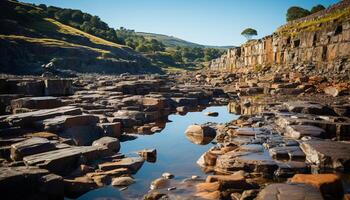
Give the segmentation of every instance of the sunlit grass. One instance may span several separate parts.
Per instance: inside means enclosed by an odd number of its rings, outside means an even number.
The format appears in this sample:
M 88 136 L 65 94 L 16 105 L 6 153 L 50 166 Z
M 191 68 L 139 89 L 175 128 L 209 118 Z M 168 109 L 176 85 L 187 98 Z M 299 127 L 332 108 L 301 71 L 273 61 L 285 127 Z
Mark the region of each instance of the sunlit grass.
M 15 35 L 0 35 L 0 39 L 3 39 L 11 41 L 22 41 L 50 47 L 50 46 L 53 47 L 78 49 L 79 48 L 88 50 L 103 54 L 107 54 L 111 52 L 106 50 L 105 50 L 77 44 L 75 44 L 60 40 L 47 38 L 35 38 L 23 36 Z

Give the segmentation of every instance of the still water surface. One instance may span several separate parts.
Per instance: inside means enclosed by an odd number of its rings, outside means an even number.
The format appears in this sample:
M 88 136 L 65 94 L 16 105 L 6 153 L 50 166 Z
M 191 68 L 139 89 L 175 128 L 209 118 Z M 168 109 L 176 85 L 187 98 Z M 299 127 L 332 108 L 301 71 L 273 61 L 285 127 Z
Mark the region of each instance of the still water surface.
M 175 175 L 175 179 L 181 180 L 195 175 L 201 176 L 205 174 L 200 169 L 196 162 L 201 155 L 210 148 L 213 144 L 209 143 L 208 145 L 197 145 L 190 142 L 185 136 L 185 131 L 188 126 L 192 124 L 201 124 L 209 122 L 220 123 L 225 123 L 237 118 L 239 116 L 232 114 L 230 114 L 226 106 L 213 106 L 207 108 L 200 112 L 190 112 L 183 116 L 174 114 L 169 116 L 168 118 L 171 122 L 166 123 L 165 127 L 161 132 L 150 135 L 140 135 L 134 140 L 122 142 L 121 147 L 121 152 L 127 155 L 136 151 L 148 148 L 155 148 L 157 151 L 157 161 L 154 163 L 145 162 L 141 169 L 133 176 L 135 179 L 135 183 L 129 186 L 127 190 L 121 192 L 124 197 L 128 199 L 141 199 L 143 195 L 149 191 L 149 187 L 152 180 L 161 177 L 162 173 L 169 172 Z M 95 190 L 88 193 L 79 198 L 84 200 L 93 199 L 119 199 L 118 194 L 119 195 L 118 189 L 113 187 L 107 187 Z M 219 113 L 219 117 L 211 117 L 203 114 L 210 111 Z

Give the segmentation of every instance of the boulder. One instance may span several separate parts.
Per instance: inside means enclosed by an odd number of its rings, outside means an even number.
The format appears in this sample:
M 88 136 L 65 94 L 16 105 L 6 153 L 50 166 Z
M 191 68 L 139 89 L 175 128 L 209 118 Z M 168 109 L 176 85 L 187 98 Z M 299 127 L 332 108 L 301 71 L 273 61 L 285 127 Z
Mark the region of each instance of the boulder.
M 205 115 L 215 117 L 219 115 L 219 113 L 217 112 L 206 112 Z
M 181 114 L 186 114 L 189 110 L 190 109 L 186 106 L 180 106 L 176 108 L 176 111 Z
M 111 154 L 119 152 L 120 148 L 120 142 L 117 138 L 107 137 L 103 137 L 99 139 L 94 141 L 92 144 L 92 146 L 100 147 L 105 148 L 107 148 L 111 153 Z
M 334 169 L 345 170 L 350 169 L 350 147 L 349 143 L 345 142 L 339 142 L 327 140 L 311 140 L 309 141 L 305 141 L 301 143 L 300 147 L 306 155 L 306 160 L 311 163 L 316 165 L 321 168 L 326 169 Z
M 11 156 L 12 160 L 17 161 L 22 160 L 23 157 L 48 151 L 56 149 L 55 145 L 45 138 L 44 138 L 35 137 L 28 139 L 21 142 L 17 143 L 11 145 Z
M 117 138 L 121 138 L 120 137 L 122 133 L 121 132 L 121 123 L 119 122 L 115 122 L 113 123 L 102 123 L 98 124 L 103 130 L 105 136 L 113 137 Z
M 144 158 L 146 161 L 151 162 L 156 162 L 157 158 L 157 153 L 156 149 L 143 149 L 145 150 L 138 151 L 138 155 Z
M 190 125 L 185 131 L 186 136 L 192 143 L 197 144 L 204 145 L 209 143 L 215 138 L 216 134 L 216 133 L 215 129 L 211 128 L 210 126 L 202 125 Z
M 150 189 L 152 190 L 159 189 L 163 189 L 169 187 L 170 183 L 170 180 L 165 178 L 158 178 L 156 179 L 151 182 Z
M 311 185 L 319 189 L 325 199 L 342 199 L 344 194 L 342 182 L 341 178 L 336 174 L 295 174 L 291 180 L 292 183 L 302 183 Z
M 318 189 L 312 186 L 304 184 L 296 184 L 279 183 L 275 184 L 271 184 L 266 187 L 262 190 L 261 190 L 256 199 L 257 200 L 299 200 L 303 199 L 314 200 L 323 200 L 322 196 Z
M 111 184 L 114 186 L 119 186 L 117 187 L 124 186 L 128 186 L 134 183 L 134 182 L 133 178 L 129 177 L 116 177 L 118 178 L 114 178 Z

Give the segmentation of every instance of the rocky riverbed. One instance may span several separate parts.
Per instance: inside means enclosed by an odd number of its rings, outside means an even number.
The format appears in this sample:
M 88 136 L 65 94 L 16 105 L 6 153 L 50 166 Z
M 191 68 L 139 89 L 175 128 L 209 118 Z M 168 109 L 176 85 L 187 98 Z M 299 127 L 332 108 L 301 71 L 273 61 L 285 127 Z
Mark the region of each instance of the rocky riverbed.
M 347 174 L 350 164 L 350 124 L 349 83 L 331 83 L 321 76 L 310 77 L 296 73 L 259 76 L 208 72 L 198 73 L 155 75 L 131 75 L 109 76 L 81 75 L 71 79 L 32 77 L 4 76 L 0 79 L 0 141 L 1 153 L 0 188 L 3 199 L 30 199 L 97 198 L 96 194 L 88 196 L 89 191 L 101 188 L 100 197 L 107 193 L 116 199 L 140 198 L 149 199 L 324 199 L 340 199 L 347 198 L 349 180 Z M 123 148 L 127 144 L 137 143 L 137 136 L 149 137 L 153 134 L 162 134 L 172 114 L 184 115 L 188 112 L 201 110 L 212 105 L 226 105 L 230 112 L 234 113 L 231 120 L 208 123 L 187 118 L 186 128 L 178 133 L 195 145 L 209 145 L 193 161 L 203 173 L 181 175 L 181 171 L 166 170 L 168 165 L 171 170 L 171 162 L 178 164 L 176 157 L 184 157 L 194 153 L 181 151 L 181 145 L 174 149 L 172 159 L 156 173 L 158 177 L 148 183 L 150 190 L 141 192 L 132 190 L 132 185 L 137 185 L 144 164 L 157 162 L 157 156 L 162 148 L 157 149 L 157 145 Z M 208 117 L 221 119 L 221 113 L 214 110 L 209 110 L 199 114 Z M 169 134 L 169 140 L 164 140 L 165 145 L 176 143 Z M 136 195 L 129 193 L 143 193 Z

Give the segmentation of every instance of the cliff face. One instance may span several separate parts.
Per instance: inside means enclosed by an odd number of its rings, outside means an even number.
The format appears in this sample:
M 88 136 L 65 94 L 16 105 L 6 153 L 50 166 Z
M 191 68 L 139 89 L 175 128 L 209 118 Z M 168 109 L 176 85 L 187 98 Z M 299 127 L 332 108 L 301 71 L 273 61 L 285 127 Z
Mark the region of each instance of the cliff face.
M 346 0 L 334 5 L 328 9 L 301 19 L 293 21 L 281 27 L 273 34 L 258 40 L 249 41 L 240 47 L 229 49 L 226 54 L 219 58 L 212 60 L 208 67 L 212 70 L 229 71 L 234 71 L 252 68 L 259 70 L 265 67 L 277 66 L 281 68 L 286 67 L 291 69 L 296 68 L 301 65 L 315 67 L 320 72 L 345 72 L 349 73 L 350 69 L 350 10 L 350 1 Z

